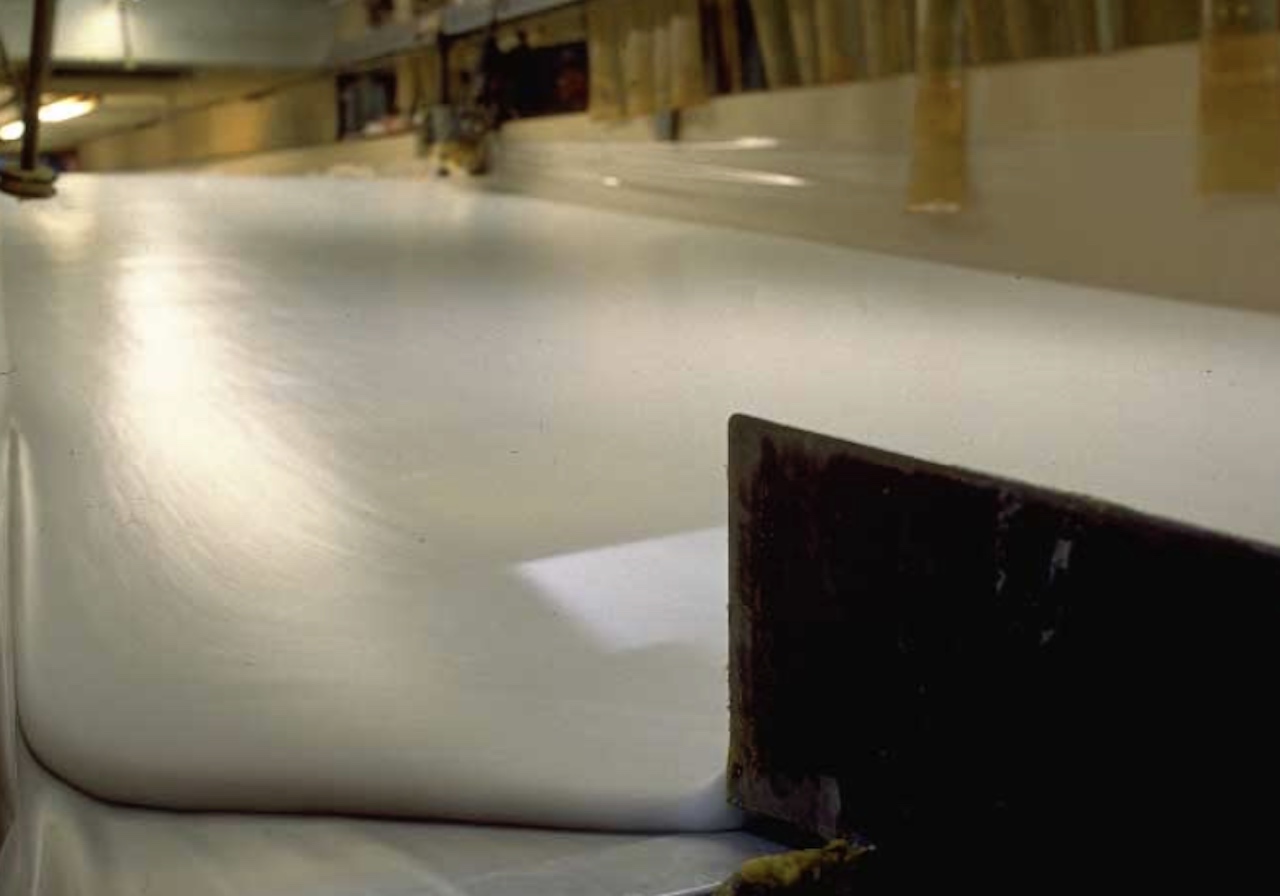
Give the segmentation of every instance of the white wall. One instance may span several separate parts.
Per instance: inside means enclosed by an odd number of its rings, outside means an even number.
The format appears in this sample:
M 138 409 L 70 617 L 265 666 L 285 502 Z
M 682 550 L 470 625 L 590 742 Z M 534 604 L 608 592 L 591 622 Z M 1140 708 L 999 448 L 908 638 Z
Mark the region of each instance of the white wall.
M 335 139 L 337 132 L 337 103 L 333 78 L 314 76 L 257 98 L 238 99 L 172 115 L 156 123 L 92 140 L 78 147 L 83 168 L 92 171 L 132 170 L 174 167 L 211 159 L 253 154 L 272 150 L 325 144 Z
M 1206 200 L 1196 190 L 1198 58 L 1194 45 L 1170 45 L 1102 57 L 1028 62 L 970 72 L 971 207 L 957 216 L 918 216 L 904 212 L 909 166 L 913 78 L 723 98 L 687 113 L 681 145 L 636 142 L 634 122 L 620 130 L 584 120 L 532 122 L 505 135 L 499 185 L 548 196 L 778 232 L 910 256 L 1209 302 L 1280 310 L 1280 196 Z M 731 141 L 760 136 L 746 149 Z
M 414 133 L 387 137 L 343 142 L 254 154 L 196 163 L 186 167 L 193 171 L 238 176 L 271 176 L 322 175 L 356 177 L 433 177 L 438 167 L 418 154 L 418 138 Z
M 781 233 L 897 254 L 1210 303 L 1280 310 L 1280 196 L 1206 200 L 1196 192 L 1198 53 L 1193 45 L 1168 45 L 1098 57 L 1038 61 L 985 68 L 970 72 L 971 207 L 959 215 L 932 217 L 905 213 L 913 78 L 723 97 L 686 113 L 681 144 L 654 143 L 647 120 L 603 124 L 578 115 L 513 123 L 503 131 L 496 175 L 476 186 Z M 219 160 L 203 167 L 234 174 L 326 173 L 332 170 L 387 176 L 425 176 L 435 168 L 418 157 L 412 137 Z

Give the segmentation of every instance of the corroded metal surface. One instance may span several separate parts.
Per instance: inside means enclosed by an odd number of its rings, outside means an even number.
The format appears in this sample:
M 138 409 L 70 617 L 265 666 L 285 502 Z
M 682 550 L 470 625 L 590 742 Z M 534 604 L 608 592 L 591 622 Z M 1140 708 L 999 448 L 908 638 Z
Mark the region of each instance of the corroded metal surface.
M 1250 805 L 1267 805 L 1278 794 L 1272 764 L 1280 743 L 1261 708 L 1275 705 L 1280 663 L 1272 644 L 1280 625 L 1280 552 L 1135 513 L 1114 506 L 907 458 L 739 416 L 730 432 L 732 798 L 745 809 L 823 836 L 859 834 L 879 845 L 881 867 L 914 879 L 965 866 L 976 849 L 1000 858 L 1000 873 L 1014 877 L 1070 867 L 1083 844 L 1131 869 L 1149 860 L 1166 869 L 1194 860 L 1207 846 L 1187 849 L 1186 826 L 1196 826 L 1196 841 L 1226 845 L 1244 861 L 1264 855 L 1253 843 L 1275 835 L 1275 822 L 1248 818 Z M 983 881 L 996 872 L 983 861 Z

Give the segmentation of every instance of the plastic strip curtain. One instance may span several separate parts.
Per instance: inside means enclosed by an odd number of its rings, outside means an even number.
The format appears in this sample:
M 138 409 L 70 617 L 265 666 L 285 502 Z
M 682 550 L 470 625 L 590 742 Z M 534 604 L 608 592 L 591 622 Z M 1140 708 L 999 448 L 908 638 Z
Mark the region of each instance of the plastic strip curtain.
M 588 39 L 591 69 L 591 115 L 599 119 L 646 116 L 669 109 L 679 109 L 704 101 L 707 96 L 702 50 L 701 14 L 698 0 L 596 0 L 588 6 Z
M 794 53 L 795 75 L 800 84 L 832 83 L 854 79 L 856 75 L 857 46 L 859 38 L 857 24 L 858 5 L 850 0 L 791 0 L 782 3 L 788 14 L 789 33 Z M 904 9 L 912 0 L 889 0 Z M 868 0 L 864 5 L 884 5 L 883 0 Z M 891 25 L 901 18 L 890 15 L 888 19 Z
M 1123 0 L 964 0 L 969 65 L 981 65 L 1036 58 L 1079 56 L 1114 50 L 1124 30 Z M 1168 6 L 1171 0 L 1160 0 Z
M 441 66 L 438 46 L 429 46 L 397 59 L 397 76 L 398 104 L 401 110 L 410 115 L 427 114 L 428 110 L 442 102 L 442 89 Z
M 1200 0 L 964 0 L 967 30 L 968 64 L 983 65 L 1019 60 L 1081 56 L 1115 51 L 1124 48 L 1197 40 L 1200 29 Z
M 1273 193 L 1280 189 L 1280 37 L 1276 31 L 1278 0 L 1204 0 L 1201 54 L 1199 186 L 1205 195 L 1244 193 Z
M 856 61 L 855 42 L 857 38 L 855 6 L 847 0 L 816 0 L 814 21 L 817 35 L 817 75 L 819 82 L 834 83 L 851 80 L 856 76 Z
M 675 0 L 649 0 L 646 4 L 652 17 L 651 41 L 652 45 L 653 112 L 672 108 L 672 37 L 670 23 L 674 12 Z
M 915 32 L 913 0 L 863 0 L 859 7 L 861 32 L 863 36 L 862 52 L 866 78 L 878 78 L 912 71 Z
M 908 210 L 916 212 L 957 212 L 964 206 L 967 195 L 967 158 L 964 53 L 964 18 L 961 0 L 918 0 L 917 19 L 917 83 Z
M 755 27 L 767 83 L 770 89 L 797 85 L 800 80 L 787 0 L 751 0 L 752 19 Z
M 588 44 L 590 75 L 590 91 L 589 110 L 592 117 L 599 119 L 616 119 L 622 117 L 625 109 L 623 92 L 624 88 L 622 66 L 623 5 L 615 0 L 596 0 L 587 8 Z
M 715 12 L 723 62 L 725 67 L 725 85 L 730 93 L 740 92 L 744 86 L 744 76 L 742 56 L 742 44 L 738 16 L 737 0 L 715 0 Z
M 776 88 L 848 81 L 863 77 L 877 78 L 911 71 L 913 0 L 750 0 L 750 7 L 769 88 Z
M 790 0 L 787 5 L 791 23 L 791 30 L 795 52 L 796 70 L 800 83 L 810 85 L 818 82 L 818 37 L 816 15 L 816 0 Z
M 671 91 L 672 104 L 676 108 L 683 108 L 705 102 L 709 96 L 704 66 L 701 10 L 699 0 L 675 0 L 667 26 L 670 32 L 671 54 L 670 58 L 672 82 Z
M 624 107 L 627 115 L 633 117 L 653 114 L 657 109 L 655 101 L 654 52 L 654 29 L 656 18 L 652 0 L 621 0 L 624 18 L 623 47 Z

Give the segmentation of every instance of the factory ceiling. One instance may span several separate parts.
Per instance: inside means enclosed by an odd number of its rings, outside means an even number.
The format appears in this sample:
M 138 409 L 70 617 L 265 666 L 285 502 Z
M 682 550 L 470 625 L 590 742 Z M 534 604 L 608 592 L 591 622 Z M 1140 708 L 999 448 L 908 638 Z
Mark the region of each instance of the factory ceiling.
M 94 114 L 45 129 L 41 142 L 46 150 L 64 150 L 98 136 L 145 124 L 177 111 L 262 91 L 324 66 L 334 52 L 335 19 L 344 0 L 58 0 L 53 68 L 45 99 L 79 95 L 94 97 Z M 33 0 L 13 0 L 0 5 L 0 36 L 20 78 L 28 54 Z M 0 89 L 0 125 L 19 117 L 10 84 Z M 0 154 L 17 145 L 0 143 Z
M 55 56 L 59 63 L 134 66 L 239 67 L 305 68 L 318 66 L 326 60 L 332 48 L 336 7 L 342 5 L 328 0 L 58 0 Z M 27 55 L 33 0 L 13 0 L 0 6 L 0 29 L 12 58 L 19 61 Z

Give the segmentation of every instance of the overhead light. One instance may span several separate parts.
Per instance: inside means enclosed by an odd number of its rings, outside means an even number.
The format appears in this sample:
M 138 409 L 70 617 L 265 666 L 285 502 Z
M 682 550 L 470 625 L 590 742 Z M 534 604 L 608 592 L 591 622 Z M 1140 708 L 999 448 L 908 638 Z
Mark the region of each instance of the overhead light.
M 39 120 L 44 123 L 59 123 L 82 117 L 97 109 L 98 101 L 95 97 L 76 96 L 62 99 L 43 105 L 39 111 Z M 11 142 L 22 139 L 25 133 L 25 123 L 19 119 L 0 126 L 0 141 Z
M 85 116 L 97 109 L 98 101 L 95 97 L 78 96 L 65 98 L 42 106 L 39 113 L 40 122 L 51 123 L 62 122 Z

